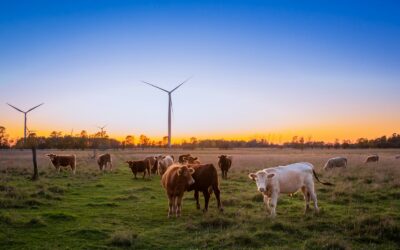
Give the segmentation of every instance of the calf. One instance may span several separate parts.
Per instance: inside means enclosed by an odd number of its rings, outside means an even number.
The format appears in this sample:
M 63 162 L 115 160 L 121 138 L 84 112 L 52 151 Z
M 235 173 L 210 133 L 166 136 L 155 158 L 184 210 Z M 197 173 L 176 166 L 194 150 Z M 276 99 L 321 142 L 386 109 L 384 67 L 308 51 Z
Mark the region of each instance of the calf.
M 160 156 L 156 158 L 155 166 L 157 166 L 157 171 L 160 176 L 161 176 L 165 173 L 168 168 L 169 167 L 174 164 L 174 160 L 173 156 L 168 155 L 166 156 Z
M 367 157 L 365 163 L 376 162 L 377 164 L 379 160 L 379 156 L 377 155 L 371 155 Z
M 219 168 L 220 168 L 222 173 L 222 177 L 223 179 L 227 179 L 227 173 L 230 168 L 232 164 L 232 160 L 231 156 L 223 155 L 221 155 L 217 157 L 219 158 L 218 164 Z
M 318 213 L 319 209 L 317 203 L 317 197 L 314 188 L 314 182 L 313 177 L 315 177 L 317 181 L 325 185 L 333 185 L 330 183 L 324 183 L 319 180 L 313 168 L 313 165 L 309 163 L 296 163 L 285 166 L 281 166 L 269 168 L 253 173 L 249 173 L 249 178 L 255 181 L 257 186 L 258 191 L 264 195 L 264 202 L 268 211 L 269 211 L 272 218 L 276 216 L 276 208 L 279 194 L 283 193 L 286 194 L 291 194 L 297 192 L 300 188 L 303 193 L 306 204 L 305 211 L 309 210 L 310 199 L 313 200 L 315 212 Z
M 213 190 L 215 194 L 216 198 L 218 207 L 220 211 L 224 211 L 220 199 L 220 193 L 218 177 L 217 170 L 213 164 L 198 164 L 194 165 L 188 165 L 195 170 L 192 176 L 195 181 L 193 184 L 188 187 L 187 191 L 195 190 L 194 197 L 196 201 L 196 205 L 197 209 L 200 209 L 199 196 L 199 192 L 202 192 L 205 200 L 205 205 L 203 211 L 205 212 L 208 210 L 209 200 Z
M 346 168 L 347 166 L 347 158 L 343 157 L 336 157 L 329 159 L 325 164 L 323 170 L 329 170 L 335 168 L 342 167 Z
M 168 197 L 169 202 L 169 206 L 168 217 L 172 216 L 175 212 L 176 217 L 179 217 L 181 214 L 182 204 L 182 200 L 184 193 L 188 186 L 192 185 L 195 181 L 192 176 L 194 169 L 187 166 L 177 165 L 171 165 L 166 171 L 162 177 L 162 180 L 161 180 L 163 188 L 165 189 Z
M 111 155 L 108 153 L 104 154 L 103 154 L 98 157 L 97 162 L 101 171 L 106 170 L 106 169 L 109 164 L 110 168 L 110 171 L 112 171 L 112 167 L 113 168 Z
M 135 179 L 137 179 L 137 173 L 139 172 L 143 172 L 143 178 L 145 178 L 147 172 L 149 178 L 150 176 L 150 166 L 149 161 L 141 160 L 143 161 L 127 161 L 125 162 L 129 164 L 129 168 L 131 168 L 132 172 L 134 175 Z
M 73 174 L 75 174 L 76 170 L 76 156 L 74 155 L 63 155 L 47 154 L 46 157 L 47 155 L 58 172 L 60 172 L 61 167 L 66 167 L 70 166 L 72 170 Z

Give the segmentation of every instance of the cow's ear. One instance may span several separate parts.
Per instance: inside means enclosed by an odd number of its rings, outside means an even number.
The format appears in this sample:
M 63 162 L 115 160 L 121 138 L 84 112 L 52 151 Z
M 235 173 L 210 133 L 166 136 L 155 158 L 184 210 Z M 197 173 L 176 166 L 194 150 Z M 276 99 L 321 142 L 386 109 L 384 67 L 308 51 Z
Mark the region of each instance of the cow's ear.
M 193 174 L 195 171 L 193 168 L 188 168 L 190 174 Z
M 177 172 L 177 174 L 179 177 L 182 173 L 182 168 L 179 168 Z
M 254 173 L 250 173 L 248 176 L 250 179 L 255 180 L 255 179 L 257 175 Z
M 270 174 L 266 176 L 268 177 L 267 178 L 271 179 L 272 178 L 276 175 L 274 174 Z

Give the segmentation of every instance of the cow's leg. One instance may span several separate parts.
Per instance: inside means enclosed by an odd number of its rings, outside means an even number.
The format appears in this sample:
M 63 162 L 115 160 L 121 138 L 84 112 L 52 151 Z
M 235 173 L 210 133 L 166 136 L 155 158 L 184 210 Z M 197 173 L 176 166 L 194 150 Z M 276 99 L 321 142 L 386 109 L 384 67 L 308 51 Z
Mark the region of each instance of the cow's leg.
M 303 194 L 306 205 L 305 208 L 305 214 L 308 210 L 309 211 L 310 195 L 310 194 L 305 186 L 304 185 L 301 189 L 301 190 Z
M 263 199 L 265 206 L 265 207 L 269 214 L 270 213 L 271 213 L 270 203 L 270 199 L 267 195 L 263 195 Z
M 196 201 L 196 208 L 199 209 L 200 209 L 199 197 L 199 193 L 198 190 L 195 190 L 194 195 L 194 197 Z
M 309 194 L 310 194 L 312 201 L 313 199 L 315 213 L 319 213 L 319 208 L 317 202 L 318 204 L 317 200 L 317 197 L 314 189 L 310 189 L 312 190 L 309 190 Z
M 202 192 L 205 200 L 205 203 L 204 207 L 203 212 L 207 212 L 208 211 L 208 207 L 210 196 L 209 191 L 207 190 L 203 190 Z
M 174 205 L 175 207 L 174 200 L 174 196 L 169 194 L 168 195 L 169 205 L 168 218 L 171 217 L 174 213 Z
M 223 208 L 221 203 L 220 194 L 220 190 L 218 186 L 219 185 L 213 185 L 212 188 L 215 194 L 217 202 L 218 208 L 221 212 L 223 212 Z
M 182 206 L 182 202 L 183 194 L 181 195 L 176 197 L 176 217 L 180 217 L 181 215 Z
M 146 168 L 143 172 L 143 180 L 145 178 L 146 174 Z
M 113 169 L 113 167 L 112 162 L 111 161 L 109 162 L 110 168 L 111 173 Z
M 278 197 L 278 193 L 277 192 L 273 192 L 271 196 L 271 200 L 270 204 L 271 210 L 271 218 L 275 218 L 276 216 L 276 210 Z
M 137 179 L 137 172 L 134 172 L 134 178 Z

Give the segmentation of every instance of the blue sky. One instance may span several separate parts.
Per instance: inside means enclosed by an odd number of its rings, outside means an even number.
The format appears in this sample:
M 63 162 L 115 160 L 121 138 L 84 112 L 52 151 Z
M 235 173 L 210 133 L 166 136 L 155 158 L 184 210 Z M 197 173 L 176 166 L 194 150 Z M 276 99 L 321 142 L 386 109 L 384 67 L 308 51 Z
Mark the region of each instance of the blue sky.
M 160 137 L 166 134 L 167 98 L 165 94 L 140 83 L 142 79 L 171 89 L 190 76 L 195 76 L 174 94 L 173 136 L 224 137 L 229 138 L 280 135 L 288 137 L 297 134 L 323 139 L 369 137 L 398 132 L 400 125 L 398 112 L 400 84 L 400 4 L 395 1 L 137 1 L 0 1 L 0 102 L 0 124 L 6 127 L 12 136 L 22 136 L 22 116 L 6 106 L 6 101 L 24 109 L 44 101 L 45 105 L 29 116 L 29 127 L 45 134 L 52 130 L 77 131 L 84 129 L 94 132 L 97 124 L 108 124 L 108 132 L 119 137 L 130 134 Z

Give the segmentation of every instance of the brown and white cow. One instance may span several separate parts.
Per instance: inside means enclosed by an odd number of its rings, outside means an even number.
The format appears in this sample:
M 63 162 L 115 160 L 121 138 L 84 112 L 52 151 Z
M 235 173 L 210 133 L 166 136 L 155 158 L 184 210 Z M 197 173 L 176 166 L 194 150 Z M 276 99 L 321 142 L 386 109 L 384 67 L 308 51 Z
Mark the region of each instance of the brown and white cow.
M 157 170 L 157 166 L 155 165 L 156 159 L 159 156 L 149 156 L 145 158 L 144 161 L 149 161 L 149 163 L 151 167 L 151 172 L 152 174 L 156 174 Z
M 149 179 L 151 175 L 150 173 L 151 171 L 149 161 L 142 160 L 140 161 L 127 161 L 125 162 L 129 164 L 129 167 L 134 175 L 135 179 L 137 178 L 137 173 L 139 172 L 143 172 L 143 178 L 145 178 L 147 172 Z
M 110 166 L 110 171 L 112 171 L 112 167 L 113 168 L 111 155 L 109 153 L 105 153 L 105 154 L 100 155 L 97 160 L 97 162 L 101 171 L 106 170 L 107 166 Z
M 365 163 L 369 163 L 374 162 L 378 163 L 379 159 L 379 156 L 377 155 L 371 155 L 367 157 L 365 161 Z
M 205 205 L 203 210 L 205 213 L 208 209 L 209 201 L 212 192 L 214 192 L 217 202 L 218 209 L 223 212 L 223 209 L 220 198 L 220 193 L 218 177 L 217 170 L 213 164 L 197 164 L 193 165 L 188 165 L 196 171 L 191 175 L 195 181 L 193 184 L 188 187 L 187 191 L 195 190 L 194 197 L 196 201 L 196 205 L 197 209 L 200 209 L 199 196 L 199 192 L 202 192 L 205 200 Z
M 343 157 L 335 157 L 330 159 L 325 163 L 325 164 L 323 168 L 325 170 L 329 170 L 334 168 L 338 168 L 342 167 L 346 168 L 347 166 L 347 158 Z
M 276 216 L 276 208 L 279 194 L 291 194 L 297 192 L 300 188 L 303 193 L 305 202 L 306 202 L 305 211 L 309 210 L 310 198 L 314 204 L 314 209 L 317 214 L 319 211 L 317 200 L 317 196 L 314 187 L 314 181 L 313 177 L 315 177 L 317 181 L 325 185 L 333 185 L 330 183 L 325 183 L 320 181 L 315 173 L 313 165 L 309 163 L 303 162 L 301 163 L 296 163 L 288 165 L 269 168 L 261 170 L 255 173 L 249 173 L 249 178 L 255 181 L 257 186 L 258 191 L 264 195 L 264 202 L 268 211 L 269 211 L 272 218 Z
M 168 217 L 172 216 L 174 213 L 178 218 L 181 214 L 182 206 L 182 200 L 184 193 L 190 185 L 196 182 L 195 181 L 192 176 L 194 169 L 189 167 L 186 165 L 180 165 L 176 164 L 169 167 L 163 175 L 161 181 L 163 187 L 166 191 L 168 198 L 169 202 L 169 206 Z
M 232 164 L 232 160 L 231 156 L 223 155 L 218 156 L 219 159 L 218 164 L 219 168 L 220 168 L 222 173 L 222 177 L 223 179 L 227 179 L 227 175 L 228 171 L 230 168 Z
M 48 156 L 54 166 L 59 173 L 61 168 L 62 167 L 66 167 L 70 166 L 73 173 L 74 175 L 76 171 L 76 156 L 74 155 L 62 155 L 50 154 L 45 155 Z
M 165 156 L 160 156 L 156 158 L 155 166 L 157 166 L 157 173 L 161 176 L 163 175 L 170 166 L 174 164 L 174 160 L 173 156 L 169 155 Z

